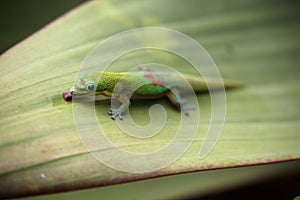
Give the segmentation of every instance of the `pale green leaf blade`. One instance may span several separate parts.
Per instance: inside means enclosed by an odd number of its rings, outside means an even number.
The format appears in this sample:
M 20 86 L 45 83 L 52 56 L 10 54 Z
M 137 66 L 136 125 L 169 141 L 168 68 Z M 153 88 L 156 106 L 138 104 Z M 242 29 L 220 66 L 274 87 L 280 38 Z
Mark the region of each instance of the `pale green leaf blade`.
M 0 102 L 0 131 L 1 135 L 0 146 L 0 193 L 9 197 L 71 190 L 118 183 L 183 172 L 266 163 L 288 160 L 299 159 L 300 155 L 299 142 L 300 114 L 298 109 L 300 100 L 298 57 L 300 46 L 298 40 L 299 27 L 297 25 L 298 7 L 279 2 L 263 1 L 253 1 L 242 4 L 217 1 L 208 2 L 194 1 L 127 1 L 115 0 L 90 2 L 74 10 L 40 31 L 1 56 L 0 63 L 0 83 L 1 87 Z M 196 159 L 203 141 L 205 131 L 209 124 L 209 95 L 198 96 L 203 118 L 203 123 L 195 140 L 184 156 L 170 166 L 156 172 L 145 174 L 131 174 L 115 171 L 98 162 L 84 148 L 77 134 L 73 119 L 71 103 L 64 102 L 61 95 L 63 91 L 67 91 L 73 83 L 81 63 L 90 51 L 99 43 L 111 35 L 128 29 L 146 26 L 157 26 L 171 28 L 187 34 L 203 45 L 216 62 L 224 78 L 245 82 L 248 87 L 239 91 L 231 91 L 227 93 L 227 117 L 224 130 L 216 146 L 209 156 L 203 160 Z M 129 145 L 129 150 L 136 151 L 142 148 L 149 149 L 161 145 L 155 140 L 145 143 L 133 141 L 118 130 L 106 113 L 110 104 L 106 103 L 97 105 L 97 113 L 106 129 L 111 130 L 111 139 L 120 146 Z M 147 123 L 149 120 L 145 106 L 150 106 L 153 102 L 135 102 L 131 108 L 133 117 L 140 123 Z M 167 133 L 173 133 L 179 114 L 164 100 L 153 101 L 164 105 L 170 114 L 170 124 L 165 128 Z M 143 57 L 128 57 L 128 65 L 138 62 Z M 160 142 L 168 142 L 172 136 L 160 137 Z M 178 69 L 182 66 L 178 62 L 174 67 Z M 172 6 L 173 12 L 166 12 Z M 273 3 L 272 9 L 268 8 Z

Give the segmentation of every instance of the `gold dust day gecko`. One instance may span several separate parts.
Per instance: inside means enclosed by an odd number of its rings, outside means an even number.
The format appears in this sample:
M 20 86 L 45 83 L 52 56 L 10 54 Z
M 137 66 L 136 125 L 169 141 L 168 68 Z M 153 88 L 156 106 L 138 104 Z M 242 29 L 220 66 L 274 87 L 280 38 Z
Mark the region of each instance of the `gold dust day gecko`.
M 70 90 L 70 92 L 63 92 L 63 98 L 67 101 L 72 101 L 73 98 L 90 95 L 103 95 L 112 98 L 116 98 L 121 104 L 120 108 L 114 109 L 110 108 L 108 113 L 112 119 L 118 118 L 123 119 L 123 115 L 127 110 L 130 104 L 130 99 L 152 99 L 164 97 L 167 97 L 170 101 L 177 109 L 182 111 L 188 116 L 188 110 L 193 109 L 193 106 L 187 106 L 185 101 L 182 97 L 182 94 L 184 94 L 185 86 L 180 80 L 184 79 L 188 81 L 192 88 L 197 93 L 208 92 L 208 88 L 206 82 L 201 77 L 187 74 L 181 74 L 166 72 L 139 71 L 135 72 L 95 72 L 87 74 L 83 74 L 80 78 Z M 216 90 L 225 87 L 225 89 L 234 89 L 243 87 L 243 84 L 235 82 L 224 81 L 223 83 L 219 81 L 211 80 L 210 83 L 210 90 Z

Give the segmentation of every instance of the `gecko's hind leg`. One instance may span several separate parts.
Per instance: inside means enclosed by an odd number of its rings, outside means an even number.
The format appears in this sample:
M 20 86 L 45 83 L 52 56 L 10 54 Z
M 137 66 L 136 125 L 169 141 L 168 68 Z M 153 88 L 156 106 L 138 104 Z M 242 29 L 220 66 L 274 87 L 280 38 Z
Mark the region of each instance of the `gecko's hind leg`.
M 195 110 L 195 106 L 189 106 L 186 104 L 186 100 L 181 97 L 180 93 L 177 88 L 172 88 L 166 95 L 173 105 L 175 105 L 176 108 L 181 111 L 187 116 L 189 115 L 189 111 L 191 110 Z

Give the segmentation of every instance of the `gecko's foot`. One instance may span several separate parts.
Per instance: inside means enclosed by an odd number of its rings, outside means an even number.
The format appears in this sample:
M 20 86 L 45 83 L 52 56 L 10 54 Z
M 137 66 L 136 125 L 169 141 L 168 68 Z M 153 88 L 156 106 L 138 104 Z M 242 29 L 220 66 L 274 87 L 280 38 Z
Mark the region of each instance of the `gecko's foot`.
M 187 116 L 189 116 L 189 111 L 191 110 L 195 110 L 195 106 L 189 106 L 187 105 L 185 100 L 181 100 L 180 103 L 180 108 L 183 113 Z
M 119 118 L 121 120 L 123 120 L 123 116 L 124 112 L 121 108 L 115 109 L 110 108 L 108 112 L 109 115 L 111 115 L 111 119 L 116 120 L 114 119 Z
M 189 111 L 191 110 L 195 110 L 195 106 L 185 106 L 187 105 L 181 107 L 181 111 L 187 116 L 189 116 Z

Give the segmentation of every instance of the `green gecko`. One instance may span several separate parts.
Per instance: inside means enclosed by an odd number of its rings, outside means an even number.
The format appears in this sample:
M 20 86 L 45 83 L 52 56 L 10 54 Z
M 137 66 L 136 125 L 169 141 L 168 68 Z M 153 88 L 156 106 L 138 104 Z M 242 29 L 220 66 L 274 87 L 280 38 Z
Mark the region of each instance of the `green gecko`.
M 114 109 L 110 108 L 108 113 L 114 121 L 116 118 L 123 119 L 123 115 L 127 110 L 130 104 L 130 99 L 153 99 L 163 97 L 167 97 L 170 101 L 177 109 L 183 111 L 187 116 L 189 110 L 193 109 L 193 106 L 187 106 L 185 101 L 181 96 L 186 88 L 184 88 L 184 84 L 179 80 L 183 78 L 188 81 L 196 93 L 209 92 L 205 82 L 201 77 L 182 73 L 180 78 L 178 73 L 143 71 L 138 71 L 136 72 L 95 72 L 87 74 L 83 74 L 73 87 L 71 87 L 70 92 L 63 92 L 63 98 L 67 101 L 72 101 L 72 98 L 89 95 L 103 95 L 112 98 L 116 98 L 121 104 L 120 108 Z M 225 89 L 230 89 L 239 88 L 244 85 L 240 83 L 230 82 L 226 81 L 224 84 Z M 221 88 L 224 86 L 218 81 L 211 80 L 210 83 L 211 89 L 216 90 Z M 118 88 L 116 86 L 118 82 Z M 137 89 L 133 91 L 136 87 Z

